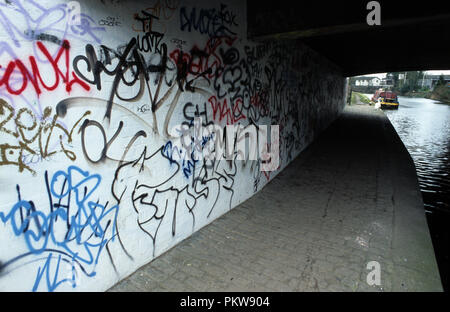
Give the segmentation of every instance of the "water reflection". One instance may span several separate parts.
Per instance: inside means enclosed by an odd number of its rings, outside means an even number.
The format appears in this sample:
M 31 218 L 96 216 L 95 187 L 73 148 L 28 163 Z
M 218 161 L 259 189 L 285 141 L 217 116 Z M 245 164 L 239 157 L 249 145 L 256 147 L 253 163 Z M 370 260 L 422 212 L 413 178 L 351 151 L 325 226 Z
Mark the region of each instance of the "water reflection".
M 449 161 L 450 153 L 450 105 L 442 104 L 436 101 L 422 98 L 415 98 L 399 97 L 400 107 L 396 110 L 384 111 L 395 128 L 411 155 L 415 163 L 421 190 L 424 196 L 431 194 L 436 198 L 432 202 L 426 201 L 426 205 L 432 213 L 433 208 L 450 212 L 449 202 L 450 192 L 450 165 Z
M 449 290 L 450 272 L 450 241 L 449 237 L 450 227 L 450 165 L 449 161 L 450 155 L 450 106 L 433 100 L 421 98 L 411 98 L 398 96 L 400 105 L 398 110 L 384 110 L 414 160 L 422 193 L 428 221 L 435 251 L 438 262 L 444 289 Z

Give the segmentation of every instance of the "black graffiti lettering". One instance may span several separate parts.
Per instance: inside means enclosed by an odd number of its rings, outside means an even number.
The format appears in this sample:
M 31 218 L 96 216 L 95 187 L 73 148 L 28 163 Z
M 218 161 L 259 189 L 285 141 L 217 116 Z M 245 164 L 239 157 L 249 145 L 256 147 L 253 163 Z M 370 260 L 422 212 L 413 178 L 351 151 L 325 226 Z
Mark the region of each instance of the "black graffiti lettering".
M 146 86 L 149 94 L 153 113 L 160 107 L 163 101 L 170 93 L 171 89 L 165 95 L 159 98 L 159 94 L 163 80 L 164 74 L 166 72 L 168 59 L 167 56 L 167 46 L 163 43 L 160 48 L 160 60 L 159 64 L 146 64 L 143 56 L 139 53 L 136 38 L 132 38 L 123 51 L 120 53 L 102 45 L 102 50 L 105 57 L 104 63 L 98 60 L 95 50 L 90 44 L 86 45 L 86 56 L 80 55 L 74 58 L 74 70 L 83 79 L 91 84 L 96 85 L 97 89 L 101 91 L 101 74 L 103 73 L 114 78 L 109 99 L 106 104 L 105 118 L 110 120 L 113 103 L 116 96 L 121 100 L 129 102 L 138 101 L 142 96 Z M 120 82 L 129 87 L 135 85 L 139 81 L 139 92 L 134 96 L 127 98 L 120 95 L 118 90 Z M 152 96 L 149 85 L 150 81 L 150 76 L 153 72 L 159 74 L 159 79 L 157 79 L 157 88 L 154 96 Z M 85 62 L 87 72 L 91 72 L 93 76 L 92 80 L 88 78 L 80 71 L 80 62 Z M 108 70 L 107 65 L 111 64 L 111 58 L 118 58 L 118 63 L 112 70 Z M 131 71 L 131 80 L 128 81 L 125 74 Z

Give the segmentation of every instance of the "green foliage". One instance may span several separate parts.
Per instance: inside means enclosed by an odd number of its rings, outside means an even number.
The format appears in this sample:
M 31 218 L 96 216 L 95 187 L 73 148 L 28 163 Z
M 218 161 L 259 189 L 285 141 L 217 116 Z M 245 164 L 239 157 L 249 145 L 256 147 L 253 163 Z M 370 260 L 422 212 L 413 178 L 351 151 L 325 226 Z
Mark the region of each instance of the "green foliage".
M 351 98 L 351 104 L 359 104 L 361 103 L 366 104 L 370 104 L 370 99 L 366 96 L 365 95 L 358 92 L 354 92 L 353 90 Z
M 403 94 L 408 92 L 411 91 L 411 87 L 409 83 L 404 83 L 400 89 L 400 93 Z
M 436 100 L 448 103 L 450 103 L 450 87 L 447 87 L 444 81 L 444 84 L 435 86 L 430 98 Z
M 370 104 L 370 99 L 366 96 L 364 94 L 358 93 L 359 97 L 360 97 L 360 101 L 365 104 Z
M 357 103 L 356 92 L 352 92 L 351 95 L 351 100 L 350 104 L 355 104 Z
M 414 92 L 419 91 L 428 91 L 423 89 L 419 84 L 419 80 L 423 79 L 424 74 L 423 71 L 408 71 L 410 72 L 406 72 L 406 78 L 405 80 L 401 80 L 401 82 L 398 82 L 394 89 L 399 90 L 400 93 L 403 94 L 414 91 Z
M 435 86 L 435 88 L 439 86 L 442 86 L 446 84 L 445 81 L 443 74 L 442 73 L 439 77 L 439 78 Z

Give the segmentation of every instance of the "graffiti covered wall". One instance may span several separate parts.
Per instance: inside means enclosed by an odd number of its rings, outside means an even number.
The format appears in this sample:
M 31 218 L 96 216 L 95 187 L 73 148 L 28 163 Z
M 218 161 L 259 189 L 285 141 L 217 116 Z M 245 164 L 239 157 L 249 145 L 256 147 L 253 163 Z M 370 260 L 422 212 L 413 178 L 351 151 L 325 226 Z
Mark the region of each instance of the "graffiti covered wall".
M 300 43 L 250 42 L 246 36 L 246 7 L 243 1 L 196 1 L 160 0 L 137 1 L 99 0 L 89 1 L 9 0 L 0 3 L 0 291 L 100 291 L 106 289 L 260 190 L 293 159 L 338 115 L 344 104 L 345 80 L 334 66 Z M 236 151 L 223 158 L 202 158 L 202 151 L 214 145 L 217 140 L 238 139 L 217 132 L 195 135 L 196 127 L 204 128 L 210 125 L 256 127 L 279 125 L 279 136 L 268 140 L 267 149 L 277 145 L 279 154 L 275 170 L 262 170 L 262 160 L 240 160 Z M 189 132 L 188 139 L 181 147 L 176 141 L 181 130 Z

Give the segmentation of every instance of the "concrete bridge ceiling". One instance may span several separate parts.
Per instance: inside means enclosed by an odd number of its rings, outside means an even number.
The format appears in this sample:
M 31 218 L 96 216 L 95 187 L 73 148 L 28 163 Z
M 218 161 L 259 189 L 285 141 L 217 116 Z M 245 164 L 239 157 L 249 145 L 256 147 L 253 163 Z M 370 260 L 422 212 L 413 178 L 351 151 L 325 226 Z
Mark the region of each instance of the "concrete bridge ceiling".
M 369 26 L 366 22 L 367 14 L 371 11 L 365 8 L 369 0 L 323 1 L 289 1 L 283 0 L 273 1 L 247 0 L 248 34 L 253 40 L 278 39 L 300 40 L 341 67 L 345 76 L 350 76 L 381 72 L 396 71 L 440 69 L 450 69 L 450 7 L 447 1 L 426 0 L 428 1 L 379 0 L 381 8 L 381 26 Z

